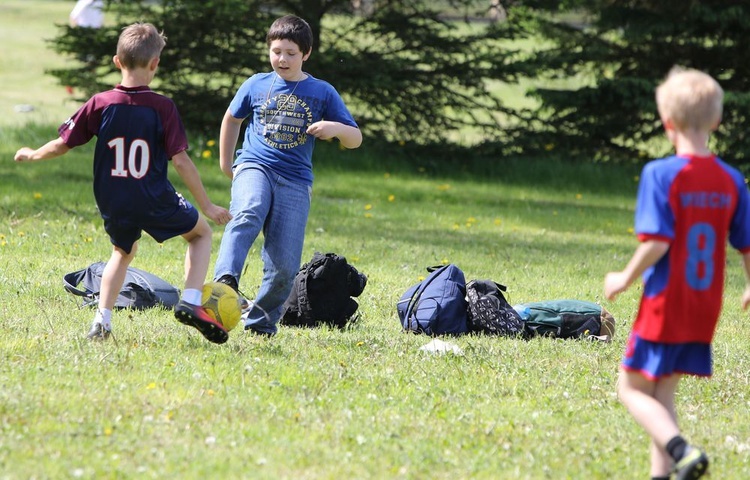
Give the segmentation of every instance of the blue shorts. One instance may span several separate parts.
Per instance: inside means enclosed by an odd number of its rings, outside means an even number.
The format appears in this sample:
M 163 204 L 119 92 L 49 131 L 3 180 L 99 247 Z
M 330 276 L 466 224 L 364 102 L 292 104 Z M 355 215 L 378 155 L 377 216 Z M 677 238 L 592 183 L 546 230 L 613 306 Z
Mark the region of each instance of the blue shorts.
M 190 232 L 198 222 L 199 213 L 193 205 L 178 194 L 180 201 L 175 210 L 166 216 L 142 215 L 125 218 L 104 218 L 104 230 L 109 234 L 111 243 L 129 254 L 132 250 L 134 244 L 141 236 L 143 230 L 154 238 L 157 242 L 161 243 L 171 238 Z
M 708 377 L 712 375 L 712 353 L 710 344 L 700 343 L 687 343 L 671 344 L 647 341 L 642 339 L 635 334 L 631 332 L 621 366 L 625 370 L 639 373 L 650 380 L 654 380 L 675 374 L 685 374 Z

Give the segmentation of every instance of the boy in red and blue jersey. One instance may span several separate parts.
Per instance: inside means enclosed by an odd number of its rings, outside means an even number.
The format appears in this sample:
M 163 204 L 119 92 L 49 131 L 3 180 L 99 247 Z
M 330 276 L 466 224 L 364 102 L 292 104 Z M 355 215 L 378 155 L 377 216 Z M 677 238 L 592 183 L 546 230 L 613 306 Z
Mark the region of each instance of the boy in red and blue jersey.
M 722 113 L 723 91 L 713 78 L 697 70 L 674 68 L 656 91 L 657 108 L 668 137 L 675 148 L 676 155 L 650 162 L 644 167 L 640 179 L 635 217 L 635 231 L 641 243 L 623 271 L 607 273 L 604 284 L 605 296 L 612 301 L 642 274 L 644 290 L 622 362 L 618 384 L 619 399 L 651 437 L 651 474 L 653 479 L 669 479 L 672 471 L 678 479 L 700 477 L 708 470 L 708 458 L 704 452 L 685 441 L 677 424 L 674 399 L 679 381 L 684 374 L 707 377 L 712 374 L 711 345 L 721 311 L 727 241 L 742 254 L 746 276 L 750 281 L 750 197 L 743 175 L 713 154 L 707 147 L 710 134 L 718 127 Z M 750 306 L 750 283 L 745 289 L 741 301 L 743 310 Z
M 135 255 L 138 241 L 144 230 L 158 242 L 180 235 L 189 243 L 185 263 L 185 285 L 181 300 L 175 309 L 175 315 L 180 322 L 195 327 L 209 340 L 215 343 L 224 343 L 228 337 L 226 329 L 211 318 L 201 306 L 202 288 L 208 268 L 212 243 L 212 230 L 208 223 L 188 201 L 175 191 L 167 176 L 170 161 L 188 188 L 204 214 L 217 224 L 226 224 L 231 217 L 229 211 L 212 203 L 205 192 L 198 171 L 187 153 L 188 144 L 185 132 L 176 107 L 171 100 L 152 91 L 148 86 L 154 78 L 162 51 L 166 43 L 164 36 L 149 23 L 136 23 L 125 28 L 118 39 L 117 53 L 112 60 L 122 74 L 122 81 L 114 89 L 96 94 L 59 128 L 59 137 L 35 150 L 24 146 L 16 152 L 15 162 L 29 162 L 56 158 L 97 136 L 93 165 L 95 199 L 114 250 L 103 272 L 98 308 L 88 338 L 94 340 L 106 340 L 111 334 L 111 313 L 124 281 L 128 267 Z

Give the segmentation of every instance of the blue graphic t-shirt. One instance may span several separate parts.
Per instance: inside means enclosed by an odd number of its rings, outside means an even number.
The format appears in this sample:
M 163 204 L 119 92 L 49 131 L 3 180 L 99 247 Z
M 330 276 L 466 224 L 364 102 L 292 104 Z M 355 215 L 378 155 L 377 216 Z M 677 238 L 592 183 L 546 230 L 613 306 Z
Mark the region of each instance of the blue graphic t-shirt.
M 309 185 L 313 183 L 312 164 L 312 155 L 315 137 L 305 132 L 312 123 L 322 120 L 339 122 L 354 127 L 358 127 L 340 96 L 333 86 L 308 74 L 306 79 L 299 82 L 286 82 L 274 72 L 256 74 L 246 80 L 238 90 L 229 107 L 230 113 L 236 118 L 249 118 L 242 149 L 238 150 L 234 167 L 247 162 L 265 165 L 280 175 L 292 181 Z

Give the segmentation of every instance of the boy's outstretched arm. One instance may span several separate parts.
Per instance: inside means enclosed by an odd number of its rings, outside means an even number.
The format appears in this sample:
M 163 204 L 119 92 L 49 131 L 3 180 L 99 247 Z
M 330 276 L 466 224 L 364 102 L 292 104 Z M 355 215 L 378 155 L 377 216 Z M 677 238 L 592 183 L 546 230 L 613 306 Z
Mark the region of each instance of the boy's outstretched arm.
M 605 276 L 604 287 L 605 297 L 609 300 L 614 300 L 618 294 L 626 290 L 636 278 L 640 277 L 645 270 L 656 263 L 669 250 L 669 243 L 656 240 L 647 240 L 639 245 L 625 269 L 619 272 L 610 272 Z
M 233 178 L 232 166 L 234 161 L 238 138 L 243 119 L 236 118 L 227 110 L 221 124 L 219 144 L 220 168 L 224 174 L 230 178 Z
M 231 219 L 231 215 L 228 210 L 212 203 L 209 198 L 201 181 L 199 172 L 185 150 L 184 150 L 172 157 L 172 163 L 179 175 L 185 183 L 202 212 L 218 225 L 224 225 Z
M 321 140 L 327 140 L 334 137 L 338 138 L 342 145 L 346 148 L 351 149 L 358 148 L 362 142 L 362 136 L 361 132 L 358 128 L 338 122 L 328 121 L 323 120 L 314 123 L 309 126 L 306 132 Z
M 35 150 L 28 147 L 23 147 L 16 152 L 14 159 L 17 162 L 23 162 L 47 160 L 58 157 L 66 153 L 71 149 L 64 142 L 62 138 L 58 137 L 39 148 Z
M 742 254 L 743 264 L 745 272 L 747 283 L 744 292 L 742 296 L 741 302 L 743 310 L 747 310 L 750 305 L 750 252 Z

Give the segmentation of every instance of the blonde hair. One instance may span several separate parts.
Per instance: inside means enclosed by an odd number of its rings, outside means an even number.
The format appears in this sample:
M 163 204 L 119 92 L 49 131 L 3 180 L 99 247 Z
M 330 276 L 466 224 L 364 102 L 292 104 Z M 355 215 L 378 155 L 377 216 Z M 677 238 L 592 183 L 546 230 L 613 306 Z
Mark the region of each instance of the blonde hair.
M 709 75 L 698 70 L 679 67 L 673 67 L 665 79 L 656 89 L 656 99 L 658 111 L 663 120 L 670 120 L 678 130 L 690 130 L 711 131 L 716 128 L 722 117 L 723 105 L 723 90 L 715 79 Z
M 117 46 L 117 55 L 121 64 L 126 68 L 131 69 L 147 67 L 151 60 L 159 57 L 166 43 L 166 37 L 151 24 L 138 22 L 125 27 L 120 35 Z

